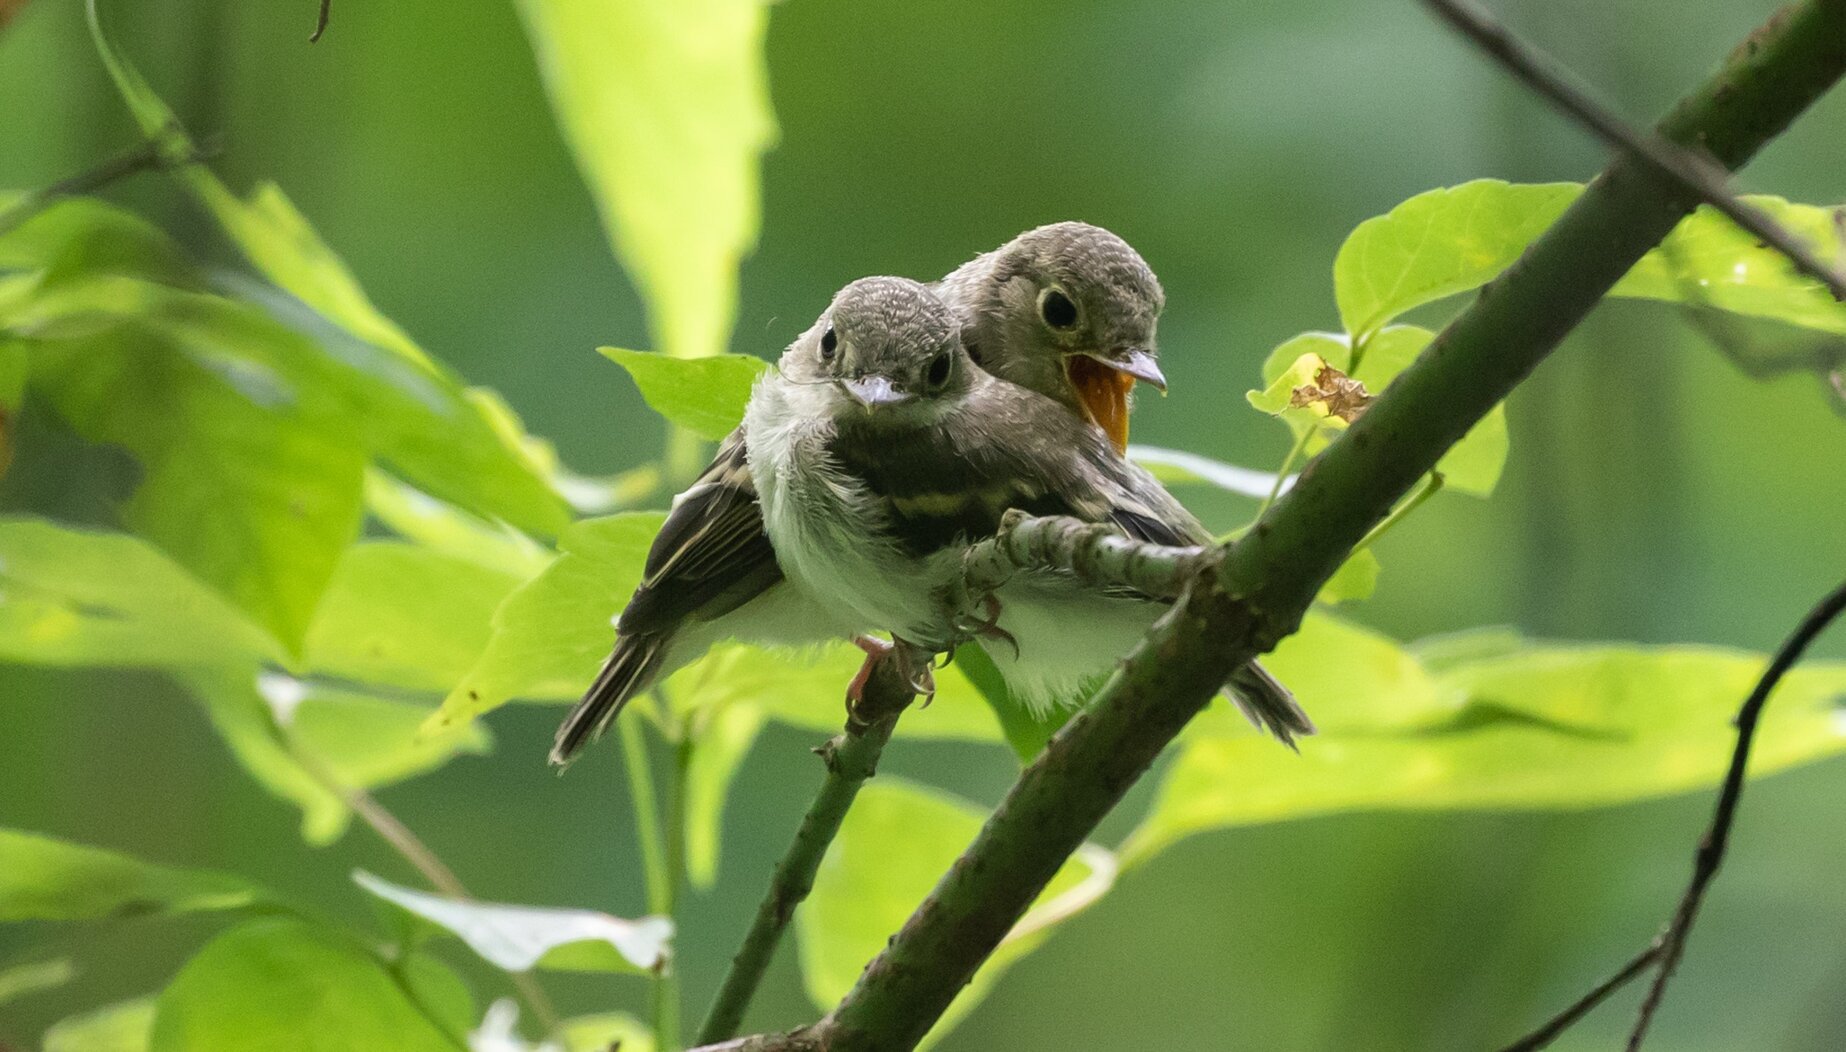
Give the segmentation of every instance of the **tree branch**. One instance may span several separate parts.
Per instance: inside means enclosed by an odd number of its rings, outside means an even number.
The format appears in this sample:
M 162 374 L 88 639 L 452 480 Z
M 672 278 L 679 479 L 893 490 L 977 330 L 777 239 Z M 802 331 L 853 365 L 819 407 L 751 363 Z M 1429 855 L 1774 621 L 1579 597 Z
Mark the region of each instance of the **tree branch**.
M 819 866 L 865 780 L 873 776 L 880 756 L 903 712 L 915 697 L 905 666 L 929 660 L 929 655 L 912 649 L 910 660 L 880 660 L 874 665 L 861 693 L 862 700 L 851 709 L 843 732 L 815 749 L 827 766 L 822 787 L 802 821 L 792 844 L 775 868 L 769 888 L 699 1030 L 697 1040 L 702 1046 L 724 1041 L 735 1036 L 796 908 L 809 894 Z
M 149 139 L 88 169 L 26 194 L 12 205 L 0 212 L 0 237 L 9 233 L 40 212 L 64 198 L 93 193 L 115 182 L 142 172 L 182 166 L 201 159 L 189 143 L 178 156 L 171 153 L 171 145 L 162 135 Z
M 1611 995 L 1642 974 L 1659 959 L 1661 948 L 1656 941 L 1634 957 L 1620 969 L 1549 1020 L 1541 1027 L 1504 1048 L 1501 1052 L 1534 1052 L 1545 1047 Z
M 1301 473 L 1301 477 L 1168 613 L 1099 692 L 1025 771 L 968 848 L 833 1012 L 795 1038 L 762 1038 L 753 1049 L 825 1046 L 830 1052 L 913 1049 L 1062 865 L 1232 671 L 1294 631 L 1318 589 L 1362 539 L 1471 427 L 1530 373 L 1626 272 L 1698 203 L 1698 197 L 1653 165 L 1623 153 L 1513 266 L 1484 289 L 1351 427 Z M 1706 85 L 1681 103 L 1659 126 L 1665 139 L 1699 145 L 1727 167 L 1743 163 L 1846 71 L 1846 0 L 1809 0 L 1783 11 L 1749 40 Z
M 316 26 L 309 39 L 310 44 L 317 43 L 321 39 L 327 28 L 330 15 L 331 0 L 320 0 L 317 18 Z
M 1474 43 L 1522 83 L 1611 146 L 1641 158 L 1680 183 L 1766 245 L 1781 253 L 1799 270 L 1825 285 L 1836 300 L 1846 301 L 1846 274 L 1814 254 L 1812 248 L 1761 210 L 1739 200 L 1729 187 L 1728 173 L 1697 153 L 1655 134 L 1635 129 L 1590 96 L 1558 62 L 1516 37 L 1468 0 L 1423 0 L 1439 17 Z

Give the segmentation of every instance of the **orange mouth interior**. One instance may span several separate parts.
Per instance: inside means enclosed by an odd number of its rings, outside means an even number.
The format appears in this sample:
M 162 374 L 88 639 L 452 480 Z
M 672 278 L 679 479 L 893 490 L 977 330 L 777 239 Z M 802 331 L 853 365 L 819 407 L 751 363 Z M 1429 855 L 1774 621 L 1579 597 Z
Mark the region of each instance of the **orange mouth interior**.
M 1104 365 L 1089 356 L 1070 355 L 1066 360 L 1067 376 L 1079 400 L 1092 422 L 1102 429 L 1119 452 L 1125 452 L 1129 430 L 1128 396 L 1136 381 L 1133 377 Z

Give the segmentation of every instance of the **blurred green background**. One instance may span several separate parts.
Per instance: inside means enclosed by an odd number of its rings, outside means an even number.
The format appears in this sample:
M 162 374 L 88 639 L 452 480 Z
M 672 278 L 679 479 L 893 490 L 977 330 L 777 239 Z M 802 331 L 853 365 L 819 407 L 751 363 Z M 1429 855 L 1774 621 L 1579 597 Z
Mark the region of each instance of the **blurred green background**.
M 1507 82 L 1409 2 L 876 4 L 791 0 L 771 11 L 768 61 L 782 140 L 766 160 L 762 245 L 745 267 L 735 350 L 773 356 L 847 279 L 878 271 L 932 277 L 1029 226 L 1070 217 L 1108 225 L 1141 249 L 1169 291 L 1161 344 L 1174 395 L 1142 402 L 1135 437 L 1262 468 L 1280 461 L 1287 432 L 1242 405 L 1267 350 L 1301 329 L 1337 327 L 1328 278 L 1334 251 L 1352 226 L 1421 190 L 1484 176 L 1526 181 L 1587 178 L 1603 152 Z M 1202 835 L 1159 857 L 1024 960 L 942 1049 L 1488 1049 L 1575 994 L 1650 937 L 1682 884 L 1709 802 L 1702 796 L 1578 814 L 1357 814 Z M 656 455 L 661 427 L 597 344 L 646 346 L 639 301 L 614 260 L 556 129 L 511 3 L 336 0 L 328 37 L 310 48 L 313 3 L 147 0 L 111 13 L 116 36 L 200 137 L 233 187 L 275 178 L 345 258 L 382 309 L 473 381 L 495 387 L 579 470 L 613 471 Z M 1810 376 L 1750 381 L 1657 304 L 1604 307 L 1511 402 L 1512 460 L 1492 502 L 1444 497 L 1382 543 L 1381 589 L 1350 615 L 1399 638 L 1501 622 L 1542 637 L 1771 646 L 1846 565 L 1846 424 Z M 362 830 L 318 852 L 298 841 L 294 814 L 236 769 L 195 707 L 158 676 L 0 669 L 0 822 L 183 864 L 233 869 L 355 916 L 366 908 L 345 875 L 353 866 L 414 878 Z M 1776 776 L 1750 793 L 1734 848 L 1650 1047 L 1670 1051 L 1846 1047 L 1846 762 Z M 642 895 L 615 749 L 602 750 L 560 781 L 541 766 L 557 710 L 513 706 L 490 717 L 500 748 L 383 795 L 484 897 L 642 912 Z M 77 0 L 30 0 L 0 41 L 0 187 L 30 189 L 86 167 L 136 138 L 86 39 Z M 1774 6 L 1762 1 L 1525 0 L 1498 9 L 1638 117 L 1654 113 L 1700 76 Z M 702 1008 L 818 774 L 809 735 L 778 728 L 760 741 L 731 800 L 720 883 L 688 908 L 679 954 L 690 1008 Z M 206 928 L 121 926 L 83 949 L 77 985 L 8 1007 L 0 1048 L 75 1010 L 158 988 Z M 110 457 L 67 450 L 28 419 L 17 470 L 0 482 L 0 507 L 99 522 L 124 476 Z M 1745 186 L 1816 204 L 1846 199 L 1846 95 L 1835 94 L 1746 173 Z M 999 749 L 906 743 L 883 766 L 992 803 L 1012 777 Z M 214 258 L 232 258 L 172 183 L 150 176 L 111 191 Z M 786 950 L 751 1020 L 765 1027 L 813 1018 Z M 644 1003 L 639 982 L 568 977 L 550 982 L 569 1010 Z M 1625 1001 L 1598 1014 L 1558 1048 L 1610 1048 L 1629 1019 Z M 1237 524 L 1251 506 L 1195 490 L 1195 507 L 1220 528 Z

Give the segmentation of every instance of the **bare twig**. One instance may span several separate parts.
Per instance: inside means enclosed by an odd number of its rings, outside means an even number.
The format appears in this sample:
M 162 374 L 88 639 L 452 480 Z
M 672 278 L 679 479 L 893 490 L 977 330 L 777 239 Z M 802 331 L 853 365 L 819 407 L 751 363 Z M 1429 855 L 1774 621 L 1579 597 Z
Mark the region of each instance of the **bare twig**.
M 1631 154 L 1665 174 L 1789 260 L 1795 268 L 1825 285 L 1836 300 L 1846 301 L 1846 273 L 1818 257 L 1808 245 L 1761 210 L 1739 200 L 1731 190 L 1726 172 L 1706 157 L 1655 134 L 1634 128 L 1592 98 L 1560 64 L 1512 34 L 1468 0 L 1423 0 L 1435 13 L 1526 85 L 1610 145 Z
M 1695 854 L 1693 874 L 1673 918 L 1657 942 L 1660 947 L 1659 969 L 1638 1014 L 1627 1045 L 1629 1052 L 1639 1049 L 1679 961 L 1706 890 L 1721 866 L 1745 782 L 1746 768 L 1758 721 L 1772 691 L 1818 635 L 1846 610 L 1846 582 L 1816 604 L 1778 651 L 1736 716 L 1737 739 L 1711 822 Z
M 64 198 L 93 193 L 127 177 L 143 172 L 174 167 L 196 161 L 200 158 L 190 147 L 176 157 L 170 152 L 171 144 L 163 137 L 155 137 L 83 171 L 26 194 L 0 214 L 0 237 L 9 233 L 40 212 Z
M 914 699 L 914 689 L 906 670 L 928 660 L 928 655 L 912 649 L 909 660 L 883 660 L 874 667 L 863 688 L 862 701 L 851 710 L 844 731 L 816 749 L 827 767 L 823 786 L 802 821 L 792 844 L 776 866 L 769 888 L 699 1030 L 697 1041 L 702 1046 L 726 1041 L 736 1035 L 746 1011 L 797 907 L 809 894 L 819 866 L 865 780 L 871 776 L 900 716 Z
M 1531 1033 L 1504 1048 L 1501 1052 L 1534 1052 L 1545 1047 L 1611 995 L 1641 975 L 1659 959 L 1661 948 L 1657 939 L 1617 971 Z
M 441 894 L 456 899 L 473 899 L 454 871 L 407 826 L 373 796 L 362 788 L 348 784 L 316 756 L 286 741 L 290 752 L 304 770 L 327 790 L 342 799 L 361 820 L 406 860 Z M 555 1029 L 561 1021 L 555 1007 L 530 971 L 508 972 L 514 987 L 533 1015 L 547 1031 Z
M 316 26 L 309 39 L 310 44 L 317 43 L 325 33 L 329 21 L 331 0 L 320 0 Z

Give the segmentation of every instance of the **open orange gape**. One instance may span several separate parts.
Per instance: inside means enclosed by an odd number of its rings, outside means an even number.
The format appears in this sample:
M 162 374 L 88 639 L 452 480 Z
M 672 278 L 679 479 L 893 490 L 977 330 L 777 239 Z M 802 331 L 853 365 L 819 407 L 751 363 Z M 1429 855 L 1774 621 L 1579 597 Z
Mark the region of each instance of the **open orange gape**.
M 1118 452 L 1125 452 L 1129 430 L 1129 395 L 1137 379 L 1086 355 L 1074 354 L 1064 358 L 1067 377 L 1091 420 L 1105 432 Z

